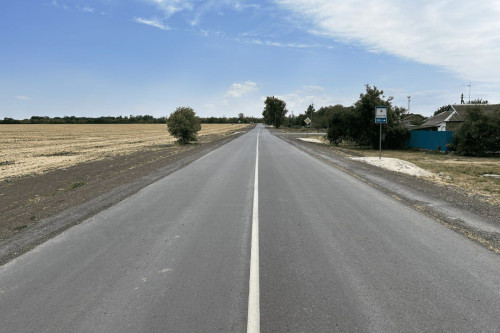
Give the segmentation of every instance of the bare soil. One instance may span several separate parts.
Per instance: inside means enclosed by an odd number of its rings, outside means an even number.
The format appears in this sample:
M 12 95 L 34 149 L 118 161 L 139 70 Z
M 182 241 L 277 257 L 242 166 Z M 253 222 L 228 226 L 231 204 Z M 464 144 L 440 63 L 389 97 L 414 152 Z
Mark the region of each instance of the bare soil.
M 200 156 L 241 135 L 253 127 L 248 127 L 237 131 L 206 135 L 197 143 L 181 146 L 173 144 L 137 151 L 133 153 L 120 154 L 104 159 L 81 163 L 64 168 L 60 168 L 41 174 L 33 174 L 23 177 L 9 178 L 0 183 L 0 246 L 5 245 L 5 241 L 34 228 L 41 222 L 64 211 L 87 202 L 124 185 L 133 183 L 145 178 L 138 186 L 124 192 L 128 195 L 151 183 L 155 179 L 171 172 L 167 169 L 154 177 L 149 176 L 160 169 L 179 163 L 188 164 L 196 155 Z M 30 247 L 21 246 L 24 250 Z M 96 213 L 95 209 L 91 212 Z

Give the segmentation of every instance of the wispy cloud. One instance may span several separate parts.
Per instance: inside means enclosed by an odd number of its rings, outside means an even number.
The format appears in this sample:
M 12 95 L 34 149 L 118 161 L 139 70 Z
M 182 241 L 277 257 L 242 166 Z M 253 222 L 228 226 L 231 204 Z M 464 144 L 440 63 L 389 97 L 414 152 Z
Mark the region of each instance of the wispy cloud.
M 144 2 L 155 6 L 158 10 L 162 12 L 164 18 L 167 19 L 180 12 L 188 12 L 191 14 L 186 16 L 186 22 L 192 26 L 198 26 L 205 14 L 215 11 L 222 14 L 225 9 L 241 12 L 246 10 L 259 9 L 262 5 L 250 3 L 248 0 L 207 0 L 203 1 L 195 0 L 141 0 Z
M 239 37 L 235 40 L 239 41 L 252 44 L 266 46 L 285 48 L 306 49 L 316 48 L 333 49 L 334 47 L 330 45 L 318 44 L 297 43 L 295 42 L 282 42 L 278 41 L 264 40 L 256 38 L 248 39 Z
M 187 10 L 193 10 L 194 2 L 193 0 L 142 0 L 145 2 L 155 5 L 158 9 L 162 11 L 166 18 L 170 17 L 176 13 Z
M 95 9 L 91 7 L 87 6 L 82 6 L 84 7 L 77 5 L 76 8 L 80 11 L 84 13 L 88 13 L 91 14 L 95 13 Z
M 134 20 L 134 22 L 147 25 L 163 30 L 170 30 L 170 28 L 162 23 L 161 21 L 156 18 L 150 19 L 140 18 L 136 17 L 132 20 Z
M 14 97 L 19 100 L 24 100 L 22 101 L 27 100 L 31 100 L 31 98 L 27 96 L 17 95 L 19 96 Z
M 258 86 L 257 87 L 257 83 L 250 81 L 245 81 L 247 82 L 239 83 L 233 83 L 226 93 L 225 96 L 227 97 L 231 97 L 238 98 L 243 96 L 253 91 L 257 90 Z
M 456 73 L 463 79 L 483 81 L 500 82 L 500 63 L 497 58 L 500 53 L 500 27 L 498 18 L 500 17 L 500 6 L 497 0 L 472 1 L 432 0 L 402 2 L 398 0 L 347 1 L 339 0 L 275 0 L 279 4 L 295 13 L 298 19 L 305 20 L 313 27 L 309 30 L 313 33 L 331 37 L 339 41 L 361 45 L 371 52 L 384 52 L 419 62 L 438 66 Z

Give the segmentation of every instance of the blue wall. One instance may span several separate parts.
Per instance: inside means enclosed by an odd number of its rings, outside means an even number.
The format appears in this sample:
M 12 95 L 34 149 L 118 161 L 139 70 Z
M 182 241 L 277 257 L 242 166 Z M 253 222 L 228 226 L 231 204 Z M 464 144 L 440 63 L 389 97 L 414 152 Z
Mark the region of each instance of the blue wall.
M 453 142 L 453 132 L 449 131 L 431 131 L 415 130 L 410 132 L 411 135 L 409 139 L 405 139 L 404 143 L 404 147 L 419 148 L 431 150 L 439 150 L 438 148 L 439 146 L 441 151 L 447 151 L 446 144 Z

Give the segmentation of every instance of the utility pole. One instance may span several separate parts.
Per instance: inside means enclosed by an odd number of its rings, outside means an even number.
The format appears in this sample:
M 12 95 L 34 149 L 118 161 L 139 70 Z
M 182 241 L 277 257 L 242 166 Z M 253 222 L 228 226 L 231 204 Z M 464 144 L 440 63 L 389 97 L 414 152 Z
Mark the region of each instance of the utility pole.
M 410 108 L 411 96 L 407 96 L 408 100 L 408 107 L 407 112 L 410 113 Z

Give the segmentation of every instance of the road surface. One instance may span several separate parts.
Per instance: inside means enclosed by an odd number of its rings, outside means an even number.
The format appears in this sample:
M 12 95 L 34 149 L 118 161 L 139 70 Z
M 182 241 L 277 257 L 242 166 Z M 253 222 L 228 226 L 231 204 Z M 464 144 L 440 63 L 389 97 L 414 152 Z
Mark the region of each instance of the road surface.
M 405 331 L 500 332 L 500 257 L 407 206 L 403 203 L 372 188 L 365 183 L 311 157 L 272 135 L 262 127 L 258 127 L 82 223 L 68 230 L 0 268 L 0 332 L 247 332 L 247 326 L 261 332 L 399 332 Z

